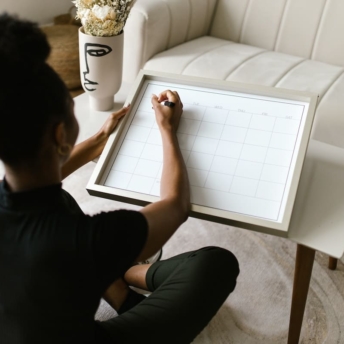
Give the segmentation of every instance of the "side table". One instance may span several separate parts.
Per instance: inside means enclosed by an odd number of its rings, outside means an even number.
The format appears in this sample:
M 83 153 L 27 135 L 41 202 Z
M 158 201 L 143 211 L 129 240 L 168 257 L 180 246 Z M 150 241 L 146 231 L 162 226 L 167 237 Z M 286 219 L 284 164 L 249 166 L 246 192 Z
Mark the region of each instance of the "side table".
M 308 149 L 300 181 L 288 234 L 289 239 L 297 243 L 297 249 L 291 310 L 288 344 L 297 344 L 299 340 L 302 322 L 311 276 L 315 253 L 319 251 L 336 258 L 341 258 L 344 252 L 344 149 L 313 140 L 311 140 Z

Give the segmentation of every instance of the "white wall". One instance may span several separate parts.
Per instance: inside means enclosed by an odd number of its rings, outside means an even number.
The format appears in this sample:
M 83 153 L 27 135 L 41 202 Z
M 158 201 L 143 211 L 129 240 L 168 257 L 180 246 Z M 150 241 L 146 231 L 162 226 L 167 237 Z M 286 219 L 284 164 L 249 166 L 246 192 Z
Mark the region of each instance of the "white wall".
M 72 5 L 71 0 L 0 0 L 0 13 L 6 12 L 10 14 L 17 14 L 21 18 L 26 19 L 43 24 L 52 23 L 54 16 L 61 14 L 67 13 L 69 9 Z

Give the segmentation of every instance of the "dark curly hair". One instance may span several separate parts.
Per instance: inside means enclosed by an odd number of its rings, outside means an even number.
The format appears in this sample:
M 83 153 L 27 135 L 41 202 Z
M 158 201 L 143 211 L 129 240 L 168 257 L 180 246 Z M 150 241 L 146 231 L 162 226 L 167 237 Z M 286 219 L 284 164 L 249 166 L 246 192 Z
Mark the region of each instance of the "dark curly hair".
M 57 74 L 46 62 L 50 52 L 50 47 L 44 34 L 35 23 L 24 21 L 3 13 L 0 17 L 0 159 L 12 166 L 27 162 L 35 158 L 39 151 L 43 136 L 49 125 L 63 121 L 67 122 L 70 117 L 71 98 L 65 85 Z

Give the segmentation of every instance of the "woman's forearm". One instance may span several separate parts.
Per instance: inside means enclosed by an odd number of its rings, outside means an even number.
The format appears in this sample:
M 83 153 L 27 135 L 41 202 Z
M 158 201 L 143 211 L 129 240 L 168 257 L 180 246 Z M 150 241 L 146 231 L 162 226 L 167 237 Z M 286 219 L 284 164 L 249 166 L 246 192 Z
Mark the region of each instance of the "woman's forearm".
M 61 176 L 63 180 L 65 178 L 69 175 L 87 163 L 91 161 L 100 155 L 106 143 L 106 137 L 100 136 L 102 135 L 97 134 L 86 140 L 80 143 L 74 147 L 71 154 L 69 158 L 61 168 Z
M 75 146 L 69 158 L 61 168 L 61 175 L 62 179 L 66 178 L 70 174 L 85 164 L 91 161 L 97 157 L 101 154 L 110 135 L 116 127 L 121 118 L 129 111 L 130 106 L 127 106 L 111 114 L 107 119 L 104 124 L 100 129 L 97 134 Z
M 161 179 L 160 196 L 162 200 L 165 199 L 175 200 L 177 204 L 181 209 L 182 213 L 188 213 L 190 205 L 190 197 L 188 177 L 184 161 L 179 146 L 176 134 L 166 130 L 161 131 L 163 146 L 163 169 Z
M 149 233 L 146 244 L 137 261 L 143 260 L 155 253 L 161 248 L 177 229 L 180 225 L 186 221 L 188 217 L 190 208 L 190 198 L 188 178 L 184 161 L 177 140 L 176 134 L 161 130 L 163 145 L 163 169 L 161 178 L 160 195 L 160 201 L 148 205 L 141 210 L 147 220 L 149 229 Z

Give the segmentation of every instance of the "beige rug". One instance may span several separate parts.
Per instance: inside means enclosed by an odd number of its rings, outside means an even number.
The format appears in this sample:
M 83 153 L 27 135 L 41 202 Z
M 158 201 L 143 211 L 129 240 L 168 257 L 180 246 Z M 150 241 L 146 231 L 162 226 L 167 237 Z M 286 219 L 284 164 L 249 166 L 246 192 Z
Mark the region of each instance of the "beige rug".
M 289 319 L 296 246 L 288 240 L 190 218 L 177 232 L 164 248 L 164 258 L 186 251 L 209 245 L 217 245 L 231 250 L 237 257 L 240 263 L 241 270 L 236 289 L 207 327 L 197 338 L 194 343 L 199 344 L 269 344 L 286 343 Z M 303 325 L 301 343 L 314 344 L 322 343 L 331 344 L 344 344 L 344 258 L 340 261 L 336 271 L 327 270 L 328 256 L 317 253 L 313 269 L 313 273 Z M 76 199 L 84 211 L 89 214 L 121 208 L 139 209 L 134 206 L 89 196 L 85 188 L 95 164 L 91 162 L 65 180 L 64 186 Z M 105 319 L 115 315 L 114 311 L 103 301 L 97 313 L 97 319 Z

